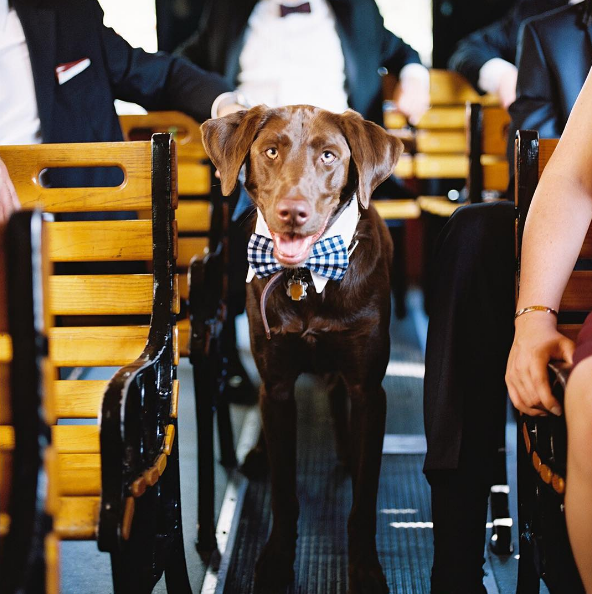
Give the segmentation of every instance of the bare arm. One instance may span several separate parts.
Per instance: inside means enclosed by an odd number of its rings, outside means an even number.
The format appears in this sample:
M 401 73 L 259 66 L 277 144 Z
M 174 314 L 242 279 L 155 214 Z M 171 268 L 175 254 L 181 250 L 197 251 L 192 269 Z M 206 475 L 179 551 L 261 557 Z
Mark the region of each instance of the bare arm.
M 5 165 L 0 158 L 0 223 L 5 222 L 14 211 L 20 209 L 20 204 L 17 197 L 15 189 L 11 181 Z
M 592 76 L 589 74 L 572 112 L 560 141 L 539 182 L 526 222 L 522 250 L 521 282 L 518 309 L 532 305 L 543 305 L 557 309 L 592 218 L 592 101 Z M 546 365 L 550 359 L 563 359 L 571 362 L 573 343 L 557 333 L 555 317 L 543 312 L 531 312 L 516 319 L 516 334 L 508 362 L 506 380 L 513 403 L 520 410 L 529 414 L 540 414 L 549 411 L 558 414 L 562 411 L 551 395 L 547 380 Z

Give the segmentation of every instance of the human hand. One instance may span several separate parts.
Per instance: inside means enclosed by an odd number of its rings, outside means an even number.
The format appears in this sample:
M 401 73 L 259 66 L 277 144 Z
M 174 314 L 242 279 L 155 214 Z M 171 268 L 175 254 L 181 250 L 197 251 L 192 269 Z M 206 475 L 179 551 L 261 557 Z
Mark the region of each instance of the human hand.
M 398 108 L 407 118 L 410 124 L 416 125 L 429 107 L 430 103 L 429 82 L 426 85 L 426 81 L 423 77 L 419 77 L 412 75 L 402 77 L 395 91 L 393 99 Z
M 223 117 L 232 113 L 248 109 L 248 108 L 240 104 L 236 103 L 232 103 L 227 105 L 221 106 L 218 110 L 218 117 Z
M 563 360 L 571 364 L 575 345 L 572 341 L 557 331 L 554 317 L 544 312 L 531 312 L 516 319 L 516 330 L 513 344 L 509 355 L 505 378 L 511 400 L 518 410 L 532 416 L 539 416 L 549 414 L 562 415 L 562 410 L 558 401 L 552 396 L 548 379 L 547 366 L 550 360 Z
M 5 165 L 0 158 L 0 223 L 5 222 L 15 210 L 20 209 L 20 204 L 18 200 L 14 186 L 12 183 Z
M 500 79 L 498 87 L 496 91 L 502 105 L 506 110 L 516 99 L 516 88 L 518 71 L 516 67 L 506 69 Z

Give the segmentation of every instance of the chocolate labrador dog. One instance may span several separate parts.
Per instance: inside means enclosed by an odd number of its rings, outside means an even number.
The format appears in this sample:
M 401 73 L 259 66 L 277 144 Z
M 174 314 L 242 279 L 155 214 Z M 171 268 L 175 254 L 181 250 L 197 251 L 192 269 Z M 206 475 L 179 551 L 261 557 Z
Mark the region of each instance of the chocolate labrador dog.
M 350 432 L 353 505 L 349 518 L 349 594 L 389 592 L 376 552 L 376 507 L 387 401 L 381 385 L 389 359 L 390 286 L 389 279 L 392 245 L 387 228 L 370 202 L 373 190 L 390 175 L 403 147 L 401 142 L 351 110 L 339 115 L 310 106 L 299 105 L 272 109 L 260 106 L 202 124 L 204 147 L 220 173 L 223 195 L 229 195 L 236 185 L 241 169 L 245 165 L 245 187 L 258 209 L 258 219 L 248 247 L 250 268 L 247 301 L 251 347 L 262 380 L 260 404 L 271 472 L 273 524 L 271 535 L 255 567 L 256 586 L 281 586 L 293 581 L 299 507 L 296 492 L 296 416 L 294 385 L 301 372 L 331 373 L 338 377 L 332 395 L 347 394 L 351 401 Z

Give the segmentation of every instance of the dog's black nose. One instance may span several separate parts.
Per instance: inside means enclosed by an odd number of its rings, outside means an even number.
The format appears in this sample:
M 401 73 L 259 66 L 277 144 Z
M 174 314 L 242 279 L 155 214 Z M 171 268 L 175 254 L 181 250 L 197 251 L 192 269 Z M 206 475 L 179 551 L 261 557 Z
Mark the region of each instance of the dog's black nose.
M 299 226 L 304 225 L 310 217 L 311 212 L 309 204 L 303 200 L 285 199 L 278 202 L 276 209 L 277 217 L 284 223 Z

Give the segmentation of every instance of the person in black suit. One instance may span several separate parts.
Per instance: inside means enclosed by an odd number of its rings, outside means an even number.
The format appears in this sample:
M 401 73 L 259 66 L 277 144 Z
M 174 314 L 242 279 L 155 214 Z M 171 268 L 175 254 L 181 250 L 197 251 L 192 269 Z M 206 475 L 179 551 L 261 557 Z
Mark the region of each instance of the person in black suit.
M 454 70 L 465 76 L 478 91 L 496 93 L 500 98 L 502 105 L 507 108 L 516 98 L 516 80 L 517 72 L 516 63 L 519 31 L 521 23 L 529 18 L 565 5 L 568 0 L 519 0 L 503 18 L 485 27 L 474 32 L 459 42 L 448 63 L 449 69 Z
M 430 301 L 436 305 L 431 312 L 428 333 L 424 390 L 424 414 L 428 448 L 424 469 L 432 490 L 432 509 L 434 525 L 434 563 L 432 577 L 432 594 L 464 594 L 485 592 L 482 585 L 482 570 L 488 495 L 491 487 L 497 445 L 504 430 L 507 387 L 503 378 L 514 333 L 514 205 L 507 201 L 466 206 L 457 211 L 443 229 L 438 241 L 430 287 Z M 564 7 L 528 20 L 523 24 L 518 60 L 517 98 L 511 109 L 514 129 L 538 126 L 542 136 L 560 134 L 592 63 L 590 36 L 592 0 Z
M 0 14 L 3 30 L 0 42 L 0 76 L 3 81 L 0 143 L 31 142 L 81 142 L 122 140 L 122 134 L 114 107 L 114 98 L 138 103 L 149 110 L 164 109 L 180 110 L 201 121 L 209 117 L 212 104 L 219 95 L 230 90 L 231 86 L 219 75 L 207 72 L 180 57 L 162 53 L 150 54 L 132 47 L 111 29 L 103 26 L 103 12 L 96 0 L 64 0 L 59 2 L 50 0 L 12 0 L 12 6 L 5 0 L 0 0 Z M 88 170 L 51 171 L 50 181 L 52 185 L 109 185 L 113 183 L 112 171 L 103 169 Z M 31 113 L 26 115 L 26 123 L 19 119 L 20 111 L 11 107 L 29 104 Z M 26 138 L 19 138 L 18 132 L 25 130 L 29 124 L 37 128 Z
M 382 124 L 382 86 L 380 72 L 385 69 L 401 78 L 403 88 L 399 103 L 400 109 L 415 123 L 429 105 L 429 82 L 427 71 L 421 72 L 419 55 L 415 50 L 385 28 L 382 18 L 374 0 L 316 0 L 298 4 L 291 0 L 284 0 L 285 6 L 307 7 L 311 16 L 317 11 L 331 10 L 328 19 L 333 19 L 335 31 L 340 42 L 344 60 L 347 106 L 359 112 L 367 119 Z M 199 28 L 193 36 L 178 49 L 180 53 L 201 67 L 222 74 L 229 83 L 241 89 L 241 56 L 252 36 L 260 34 L 252 24 L 262 5 L 269 5 L 268 11 L 277 11 L 277 19 L 304 16 L 289 13 L 282 17 L 280 0 L 246 0 L 240 3 L 229 0 L 209 0 L 203 11 L 203 17 Z M 293 46 L 295 50 L 302 48 L 302 39 L 295 36 L 287 36 L 281 40 L 282 45 Z M 323 47 L 319 45 L 318 62 L 323 63 Z M 262 63 L 270 57 L 262 53 L 259 58 Z M 288 62 L 282 66 L 289 71 L 292 63 Z M 330 90 L 330 83 L 328 79 L 324 84 L 325 89 Z M 315 81 L 302 80 L 303 84 L 311 84 Z M 408 65 L 418 65 L 414 68 L 404 70 Z M 268 47 L 269 52 L 273 52 L 276 47 Z M 251 99 L 245 91 L 246 100 Z M 328 65 L 325 70 L 330 74 Z

